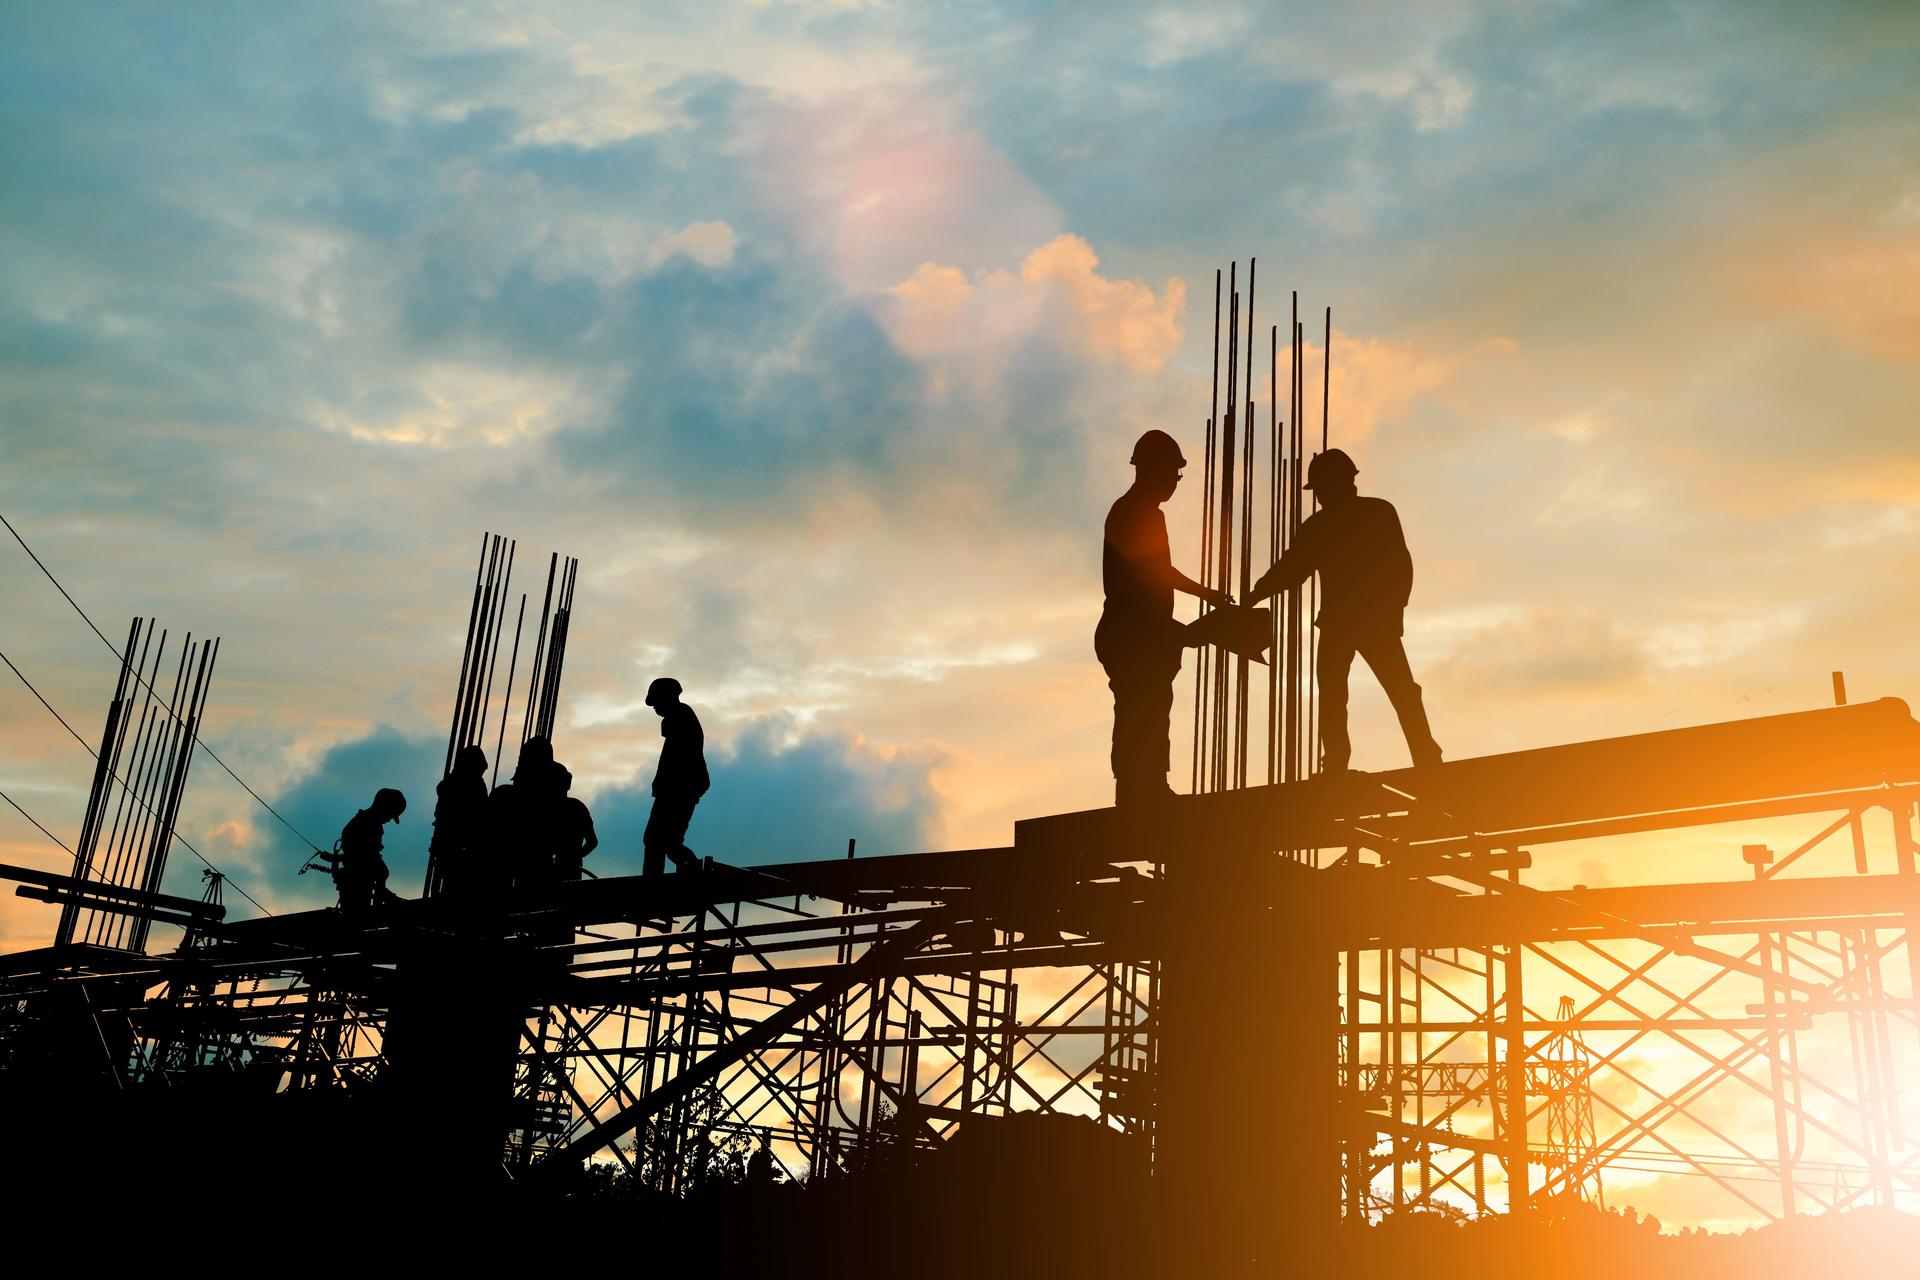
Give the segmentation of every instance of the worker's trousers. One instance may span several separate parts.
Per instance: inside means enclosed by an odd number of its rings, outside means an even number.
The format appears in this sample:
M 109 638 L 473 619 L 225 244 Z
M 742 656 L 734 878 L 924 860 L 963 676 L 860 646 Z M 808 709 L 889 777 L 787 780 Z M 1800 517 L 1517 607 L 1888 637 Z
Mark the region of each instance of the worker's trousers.
M 1116 784 L 1116 803 L 1125 804 L 1136 798 L 1150 798 L 1166 791 L 1170 758 L 1169 735 L 1174 675 L 1150 671 L 1109 671 L 1114 703 L 1114 720 L 1110 761 Z
M 390 872 L 383 859 L 377 855 L 369 860 L 360 860 L 336 869 L 333 876 L 338 895 L 338 906 L 345 914 L 363 915 L 373 910 L 387 896 L 386 887 Z
M 1152 801 L 1168 793 L 1167 776 L 1170 765 L 1169 735 L 1174 683 L 1182 665 L 1184 629 L 1170 618 L 1142 617 L 1104 613 L 1095 632 L 1095 652 L 1108 677 L 1114 701 L 1114 718 L 1110 758 L 1118 805 Z
M 666 862 L 670 859 L 679 867 L 695 861 L 695 856 L 684 844 L 685 834 L 699 800 L 698 795 L 691 798 L 656 795 L 654 799 L 643 837 L 643 875 L 656 876 L 664 873 Z
M 1398 717 L 1415 766 L 1439 763 L 1442 752 L 1433 738 L 1424 708 L 1420 686 L 1414 681 L 1401 637 L 1394 635 L 1361 638 L 1322 634 L 1318 643 L 1317 669 L 1322 767 L 1329 772 L 1345 771 L 1349 764 L 1351 749 L 1348 727 L 1348 689 L 1351 667 L 1356 654 L 1364 658 L 1385 692 Z

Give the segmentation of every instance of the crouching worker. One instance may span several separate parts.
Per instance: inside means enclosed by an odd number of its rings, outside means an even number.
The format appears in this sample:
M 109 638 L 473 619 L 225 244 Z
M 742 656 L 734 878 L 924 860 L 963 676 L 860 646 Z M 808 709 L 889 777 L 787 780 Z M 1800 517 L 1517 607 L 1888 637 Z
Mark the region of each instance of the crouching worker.
M 392 788 L 381 788 L 367 808 L 357 811 L 344 828 L 333 852 L 320 857 L 330 864 L 341 911 L 349 915 L 364 915 L 396 898 L 386 888 L 390 870 L 382 857 L 384 824 L 397 821 L 407 805 L 401 792 Z

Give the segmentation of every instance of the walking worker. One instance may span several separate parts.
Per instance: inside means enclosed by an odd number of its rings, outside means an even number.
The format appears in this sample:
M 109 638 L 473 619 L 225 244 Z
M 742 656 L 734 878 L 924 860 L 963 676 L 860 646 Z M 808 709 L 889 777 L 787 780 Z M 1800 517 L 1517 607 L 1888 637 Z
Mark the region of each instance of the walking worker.
M 668 858 L 682 871 L 695 870 L 699 859 L 684 845 L 685 835 L 696 805 L 709 788 L 710 780 L 704 756 L 704 734 L 699 720 L 692 709 L 680 700 L 682 688 L 678 681 L 668 676 L 652 680 L 644 701 L 660 716 L 663 747 L 652 786 L 653 804 L 643 836 L 643 875 L 662 875 Z
M 1173 618 L 1173 596 L 1179 590 L 1225 608 L 1230 597 L 1191 579 L 1173 567 L 1162 506 L 1176 490 L 1186 461 L 1173 437 L 1155 428 L 1140 436 L 1130 460 L 1135 469 L 1135 483 L 1112 506 L 1105 521 L 1102 566 L 1105 605 L 1094 638 L 1095 653 L 1107 674 L 1115 705 L 1111 757 L 1118 806 L 1168 797 L 1169 727 L 1174 681 L 1180 670 L 1187 629 Z
M 394 788 L 381 788 L 369 806 L 356 812 L 344 827 L 334 852 L 320 856 L 329 863 L 343 914 L 364 915 L 393 898 L 386 888 L 390 870 L 382 857 L 384 824 L 397 821 L 407 805 L 403 794 Z
M 1252 588 L 1249 603 L 1295 589 L 1317 572 L 1320 581 L 1319 644 L 1316 664 L 1323 770 L 1337 774 L 1347 770 L 1351 751 L 1348 730 L 1348 683 L 1354 655 L 1364 657 L 1397 713 L 1415 767 L 1438 764 L 1443 756 L 1430 730 L 1419 685 L 1414 681 L 1403 645 L 1404 614 L 1413 583 L 1413 567 L 1396 510 L 1387 500 L 1357 495 L 1357 466 L 1343 450 L 1329 449 L 1311 459 L 1306 487 L 1314 492 L 1321 507 L 1302 523 L 1292 545 Z

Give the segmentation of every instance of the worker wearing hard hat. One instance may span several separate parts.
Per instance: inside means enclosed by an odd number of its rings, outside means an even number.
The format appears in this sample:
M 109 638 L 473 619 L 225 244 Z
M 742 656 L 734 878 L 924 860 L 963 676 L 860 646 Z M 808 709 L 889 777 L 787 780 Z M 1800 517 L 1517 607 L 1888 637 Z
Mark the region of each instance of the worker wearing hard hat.
M 1303 521 L 1289 549 L 1252 587 L 1249 604 L 1297 588 L 1316 572 L 1320 582 L 1319 643 L 1316 664 L 1323 769 L 1333 774 L 1345 771 L 1349 764 L 1348 683 L 1354 655 L 1364 657 L 1396 711 L 1416 767 L 1440 763 L 1442 753 L 1432 736 L 1418 684 L 1414 682 L 1402 640 L 1404 611 L 1412 590 L 1413 568 L 1397 513 L 1386 500 L 1356 494 L 1357 466 L 1343 450 L 1330 449 L 1311 459 L 1306 487 L 1315 493 L 1320 509 Z
M 695 711 L 680 700 L 682 685 L 670 676 L 651 681 L 644 702 L 660 716 L 663 747 L 652 786 L 653 803 L 643 837 L 643 875 L 661 875 L 669 858 L 682 871 L 696 870 L 699 859 L 684 844 L 685 834 L 697 803 L 711 786 L 704 754 L 704 733 Z
M 320 859 L 329 865 L 339 897 L 339 908 L 345 914 L 362 916 L 395 899 L 386 887 L 390 871 L 382 855 L 384 824 L 397 821 L 406 808 L 405 796 L 395 788 L 380 788 L 368 807 L 357 811 L 345 826 L 333 852 L 319 854 Z
M 1181 665 L 1185 631 L 1173 616 L 1173 593 L 1180 591 L 1222 606 L 1231 602 L 1226 595 L 1191 579 L 1173 567 L 1162 505 L 1174 494 L 1186 461 L 1175 441 L 1162 430 L 1149 430 L 1139 438 L 1131 458 L 1136 478 L 1131 488 L 1113 503 L 1105 522 L 1102 568 L 1105 604 L 1095 635 L 1095 651 L 1108 677 L 1115 704 L 1111 759 L 1118 805 L 1148 802 L 1168 795 L 1169 727 L 1174 682 Z

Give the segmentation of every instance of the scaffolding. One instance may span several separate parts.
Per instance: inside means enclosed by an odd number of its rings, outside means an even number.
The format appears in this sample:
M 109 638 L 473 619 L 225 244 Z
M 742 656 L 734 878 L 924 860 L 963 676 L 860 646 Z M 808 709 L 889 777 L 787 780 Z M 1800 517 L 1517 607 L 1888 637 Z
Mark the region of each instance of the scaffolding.
M 493 1150 L 521 1173 L 561 1161 L 610 1160 L 664 1193 L 682 1193 L 764 1140 L 792 1178 L 834 1177 L 903 1148 L 936 1149 L 964 1126 L 1023 1111 L 1081 1114 L 1142 1140 L 1141 1155 L 1177 1181 L 1181 1143 L 1251 1143 L 1263 1162 L 1321 1173 L 1300 1189 L 1253 1178 L 1255 1199 L 1305 1203 L 1329 1219 L 1449 1206 L 1464 1212 L 1537 1212 L 1608 1187 L 1624 1203 L 1652 1175 L 1686 1173 L 1759 1218 L 1868 1204 L 1920 1204 L 1919 1117 L 1904 1085 L 1917 1064 L 1911 919 L 1920 906 L 1914 807 L 1920 792 L 1920 729 L 1899 702 L 1882 702 L 1444 765 L 1458 806 L 1502 772 L 1512 786 L 1578 758 L 1639 762 L 1553 796 L 1481 810 L 1493 831 L 1463 833 L 1398 790 L 1413 780 L 1387 775 L 1342 798 L 1306 783 L 1191 799 L 1170 828 L 1098 811 L 1021 823 L 1009 848 L 807 862 L 563 885 L 501 921 L 501 964 L 520 976 L 519 1043 L 500 1048 L 512 1096 Z M 396 972 L 464 973 L 466 941 L 440 902 L 405 903 L 381 926 L 352 926 L 330 910 L 204 926 L 191 945 L 155 956 L 75 945 L 5 958 L 9 1067 L 30 1049 L 33 1022 L 81 1008 L 126 1088 L 218 1074 L 267 1091 L 359 1089 L 386 1074 Z M 1736 844 L 1727 881 L 1561 889 L 1525 887 L 1529 845 L 1798 816 L 1816 821 L 1811 834 L 1778 858 Z M 1209 939 L 1202 957 L 1175 885 L 1184 867 L 1223 868 L 1251 840 L 1259 870 L 1205 890 L 1297 924 Z M 1243 1006 L 1239 1019 L 1196 1025 L 1197 991 L 1227 990 L 1227 1003 L 1314 986 L 1295 1020 Z M 1192 1108 L 1195 1077 L 1240 1121 L 1232 1135 L 1194 1129 L 1219 1118 Z M 1323 1165 L 1305 1159 L 1312 1110 L 1333 1117 Z M 1192 964 L 1238 963 L 1251 954 L 1261 966 L 1195 987 Z M 1770 1144 L 1726 1119 L 1757 1103 L 1772 1115 Z M 1668 765 L 1681 756 L 1712 762 L 1676 789 Z M 1310 1083 L 1302 1095 L 1265 1085 L 1298 1069 Z
M 533 1181 L 593 1162 L 668 1197 L 734 1178 L 762 1145 L 791 1179 L 826 1181 L 938 1153 L 964 1131 L 1029 1113 L 1082 1116 L 1114 1132 L 1154 1181 L 1162 1222 L 1235 1257 L 1260 1256 L 1354 1220 L 1417 1211 L 1540 1214 L 1601 1198 L 1628 1205 L 1651 1180 L 1686 1176 L 1718 1194 L 1725 1215 L 1767 1219 L 1866 1205 L 1920 1208 L 1920 1109 L 1908 1083 L 1920 1065 L 1920 960 L 1911 939 L 1920 903 L 1920 723 L 1895 699 L 1453 761 L 1435 768 L 1332 779 L 1306 770 L 1310 708 L 1281 663 L 1265 785 L 1241 785 L 1252 702 L 1238 669 L 1225 687 L 1212 657 L 1195 738 L 1212 752 L 1203 792 L 1143 811 L 1096 810 L 1021 821 L 1007 846 L 874 857 L 842 856 L 546 885 L 486 914 L 433 895 L 357 920 L 328 909 L 230 922 L 216 876 L 197 900 L 158 893 L 154 860 L 55 874 L 0 866 L 22 893 L 105 923 L 50 947 L 0 957 L 0 1092 L 17 1101 L 56 1081 L 66 1097 L 192 1087 L 259 1097 L 386 1097 L 417 1123 L 420 1148 L 450 1169 Z M 503 734 L 487 693 L 502 636 L 514 548 L 490 539 L 483 550 L 449 749 Z M 521 731 L 552 733 L 576 567 L 554 558 Z M 1631 882 L 1654 848 L 1680 844 L 1709 853 L 1694 881 Z M 179 785 L 150 792 L 162 823 L 125 847 L 165 853 Z M 111 755 L 139 660 L 131 638 L 102 757 Z M 183 680 L 173 706 L 184 754 L 205 688 Z M 180 925 L 178 946 L 149 950 L 150 924 Z

